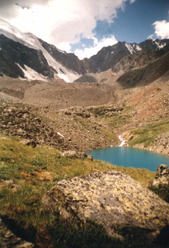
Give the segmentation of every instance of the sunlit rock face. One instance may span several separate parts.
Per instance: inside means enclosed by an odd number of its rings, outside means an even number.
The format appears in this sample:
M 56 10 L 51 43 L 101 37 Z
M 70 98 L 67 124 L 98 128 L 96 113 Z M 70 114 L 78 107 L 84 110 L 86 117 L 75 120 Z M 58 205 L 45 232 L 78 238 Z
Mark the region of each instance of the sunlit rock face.
M 61 223 L 64 223 L 66 231 L 66 225 L 79 231 L 82 229 L 88 231 L 88 227 L 89 223 L 93 223 L 96 225 L 101 226 L 111 240 L 112 244 L 116 241 L 116 247 L 159 247 L 158 244 L 162 238 L 164 245 L 167 245 L 168 240 L 165 234 L 169 229 L 169 204 L 160 199 L 159 197 L 128 176 L 115 171 L 105 172 L 106 173 L 98 172 L 82 177 L 76 177 L 72 179 L 62 180 L 54 187 L 53 187 L 43 199 L 43 205 L 49 210 L 57 212 Z M 107 245 L 103 247 L 112 247 Z

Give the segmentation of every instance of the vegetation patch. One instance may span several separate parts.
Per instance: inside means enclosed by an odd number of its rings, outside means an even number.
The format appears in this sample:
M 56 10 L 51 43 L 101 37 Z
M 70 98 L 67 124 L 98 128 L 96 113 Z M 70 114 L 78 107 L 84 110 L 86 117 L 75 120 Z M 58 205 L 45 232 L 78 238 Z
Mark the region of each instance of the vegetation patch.
M 59 231 L 62 232 L 63 238 L 57 241 L 58 225 L 56 213 L 52 213 L 43 209 L 41 203 L 42 198 L 59 180 L 89 174 L 98 171 L 106 171 L 114 169 L 121 171 L 129 175 L 143 184 L 148 186 L 148 182 L 153 179 L 155 173 L 144 170 L 131 169 L 113 166 L 107 163 L 99 161 L 92 161 L 88 159 L 79 159 L 64 157 L 62 155 L 59 151 L 51 147 L 43 146 L 34 148 L 21 144 L 19 140 L 7 137 L 1 135 L 0 150 L 0 216 L 7 216 L 7 220 L 12 220 L 13 228 L 16 229 L 15 225 L 22 230 L 23 233 L 30 233 L 30 239 L 41 247 L 46 241 L 46 248 L 52 242 L 61 246 L 58 247 L 66 247 L 64 244 L 65 229 L 60 227 Z M 82 234 L 77 231 L 69 229 L 72 232 L 77 234 L 75 236 L 71 234 L 66 242 L 71 241 L 71 247 L 75 247 L 73 241 L 75 237 L 81 239 Z M 84 238 L 90 240 L 90 236 L 93 232 L 93 226 L 89 225 L 86 230 Z M 103 240 L 104 230 L 102 233 L 101 239 Z M 94 232 L 100 232 L 99 228 Z M 62 246 L 57 242 L 62 242 Z M 93 241 L 95 244 L 95 237 Z M 32 234 L 31 233 L 36 233 L 36 235 Z M 82 239 L 82 245 L 84 239 Z M 109 243 L 109 240 L 105 241 Z
M 124 107 L 110 107 L 108 108 L 103 106 L 101 107 L 97 107 L 91 108 L 91 112 L 93 112 L 96 118 L 96 121 L 100 121 L 106 124 L 108 129 L 112 130 L 112 131 L 117 128 L 119 128 L 126 124 L 130 122 L 131 117 L 130 110 L 131 110 L 130 107 L 127 106 L 123 108 Z
M 128 142 L 130 146 L 133 146 L 137 144 L 144 144 L 145 147 L 147 147 L 153 144 L 157 137 L 166 132 L 169 131 L 169 119 L 162 121 L 148 125 L 148 126 L 131 131 L 132 136 L 133 136 L 131 140 Z

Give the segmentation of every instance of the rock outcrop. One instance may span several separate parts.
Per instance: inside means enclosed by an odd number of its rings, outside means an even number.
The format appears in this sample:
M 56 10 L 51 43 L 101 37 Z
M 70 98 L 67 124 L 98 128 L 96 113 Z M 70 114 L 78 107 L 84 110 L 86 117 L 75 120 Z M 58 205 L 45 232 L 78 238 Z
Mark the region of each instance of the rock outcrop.
M 60 63 L 67 68 L 80 74 L 82 74 L 86 73 L 86 69 L 84 63 L 80 60 L 79 60 L 77 56 L 72 53 L 67 53 L 58 49 L 53 45 L 51 45 L 44 41 L 40 39 L 39 40 L 42 45 L 54 59 Z
M 8 247 L 15 248 L 34 248 L 35 246 L 31 243 L 23 240 L 22 238 L 18 237 L 9 229 L 8 228 L 3 222 L 1 218 L 0 219 L 0 247 L 3 248 L 10 248 Z
M 66 149 L 67 146 L 65 140 L 64 142 L 64 137 L 61 136 L 59 132 L 57 132 L 47 124 L 39 117 L 37 117 L 30 106 L 25 106 L 21 104 L 15 104 L 13 105 L 5 103 L 1 103 L 3 104 L 0 104 L 0 128 L 1 132 L 5 133 L 5 134 L 13 136 L 17 136 L 21 138 L 23 143 L 28 145 L 32 145 L 34 148 L 37 144 L 41 144 L 52 145 L 60 149 Z
M 76 158 L 84 159 L 87 158 L 91 160 L 93 160 L 93 157 L 90 155 L 88 155 L 84 152 L 69 150 L 67 151 L 65 151 L 61 154 L 65 157 Z
M 157 172 L 155 178 L 153 181 L 152 185 L 157 187 L 158 186 L 160 185 L 164 185 L 169 187 L 169 169 L 167 165 L 164 165 L 162 164 L 158 167 Z
M 162 199 L 169 203 L 169 169 L 167 165 L 164 165 L 162 164 L 158 167 L 157 172 L 155 178 L 153 181 L 150 185 L 150 189 L 160 196 Z
M 162 76 L 167 72 L 168 72 L 169 64 L 169 52 L 166 52 L 165 54 L 154 61 L 151 62 L 143 67 L 138 68 L 134 68 L 131 70 L 129 70 L 126 72 L 121 76 L 118 79 L 119 84 L 126 88 L 130 88 L 141 85 L 147 85 L 151 83 L 156 80 Z
M 0 54 L 0 75 L 6 75 L 10 77 L 16 78 L 18 77 L 25 78 L 23 70 L 26 70 L 25 65 L 37 72 L 37 73 L 41 74 L 51 80 L 54 76 L 54 69 L 53 69 L 48 65 L 47 61 L 40 50 L 35 50 L 37 49 L 30 48 L 18 42 L 16 42 L 10 39 L 3 35 L 0 35 L 0 45 L 1 49 Z
M 56 212 L 59 217 L 60 222 L 63 223 L 65 232 L 69 233 L 72 227 L 83 235 L 86 233 L 93 232 L 93 236 L 87 236 L 91 240 L 86 240 L 83 242 L 89 242 L 88 246 L 82 245 L 81 247 L 130 247 L 145 248 L 149 247 L 154 248 L 161 247 L 168 247 L 169 243 L 168 239 L 169 227 L 169 204 L 165 202 L 152 192 L 142 186 L 137 182 L 126 175 L 115 171 L 108 172 L 98 172 L 82 177 L 76 177 L 72 179 L 62 180 L 54 187 L 49 191 L 42 201 L 45 208 L 49 211 Z M 102 227 L 105 233 L 104 235 L 105 239 L 104 244 L 99 243 L 98 246 L 96 244 L 100 237 L 100 234 L 96 235 L 97 231 L 89 227 L 90 223 L 94 224 L 97 227 Z M 74 240 L 74 246 L 72 246 L 70 239 L 67 244 L 65 240 L 65 246 L 63 247 L 79 247 Z M 57 239 L 61 238 L 58 232 Z
M 153 151 L 160 153 L 162 153 L 168 155 L 169 155 L 169 132 L 166 132 L 164 133 L 159 137 L 156 139 L 153 147 Z

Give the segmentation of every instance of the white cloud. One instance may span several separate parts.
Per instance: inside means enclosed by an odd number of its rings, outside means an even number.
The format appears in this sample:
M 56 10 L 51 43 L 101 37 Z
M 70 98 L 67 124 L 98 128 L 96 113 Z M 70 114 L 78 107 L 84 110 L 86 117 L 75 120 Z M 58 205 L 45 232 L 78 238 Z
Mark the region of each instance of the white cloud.
M 149 39 L 154 40 L 155 38 L 154 39 L 154 34 L 152 34 L 148 36 L 147 39 Z
M 98 53 L 98 51 L 102 49 L 104 47 L 111 46 L 117 43 L 117 41 L 115 37 L 114 36 L 110 36 L 112 37 L 104 38 L 103 39 L 99 41 L 95 38 L 93 38 L 94 42 L 94 45 L 91 47 L 82 49 L 78 49 L 73 52 L 81 59 L 86 58 L 88 58 Z
M 155 32 L 156 36 L 162 39 L 169 38 L 169 22 L 165 21 L 167 20 L 163 20 L 161 21 L 157 21 L 153 23 L 154 29 L 155 27 Z
M 66 42 L 61 42 L 63 43 L 59 43 L 57 46 L 57 48 L 63 50 L 61 51 L 71 52 L 71 47 L 70 43 Z
M 48 42 L 52 43 L 59 47 L 65 47 L 66 45 L 68 51 L 70 49 L 69 44 L 74 43 L 79 41 L 81 36 L 88 38 L 93 38 L 92 30 L 96 27 L 97 20 L 105 20 L 109 22 L 113 22 L 113 20 L 117 15 L 117 11 L 119 8 L 123 8 L 126 2 L 134 3 L 134 0 L 60 0 L 39 0 L 35 1 L 31 0 L 28 1 L 24 0 L 0 0 L 0 16 L 8 21 L 13 25 L 17 27 L 21 30 L 25 32 L 31 32 Z
M 130 0 L 130 3 L 133 3 L 137 0 Z

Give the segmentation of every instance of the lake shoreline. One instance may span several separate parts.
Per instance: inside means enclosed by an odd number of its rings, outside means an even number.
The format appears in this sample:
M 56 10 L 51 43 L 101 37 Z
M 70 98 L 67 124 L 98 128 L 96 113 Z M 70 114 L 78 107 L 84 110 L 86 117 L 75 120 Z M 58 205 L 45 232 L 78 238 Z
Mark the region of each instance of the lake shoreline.
M 143 147 L 143 146 L 138 144 L 138 145 L 133 146 L 129 146 L 126 142 L 124 146 L 122 146 L 124 149 L 124 147 L 128 147 L 136 149 L 143 150 L 155 153 L 161 155 L 165 156 L 165 157 L 169 158 L 169 154 L 167 152 L 167 155 L 164 151 L 162 152 L 158 151 L 158 149 L 153 149 L 153 148 L 152 146 L 148 147 Z M 98 150 L 103 149 L 115 147 L 120 147 L 119 145 L 109 145 L 111 146 L 101 147 L 103 146 L 98 147 L 98 145 L 96 148 L 84 151 L 86 153 L 94 150 Z
M 144 149 L 140 149 L 128 147 L 123 147 L 118 146 L 114 147 L 111 147 L 102 149 L 98 149 L 90 151 L 87 152 L 87 154 L 92 156 L 95 160 L 98 160 L 105 161 L 113 165 L 122 166 L 128 168 L 128 167 L 135 168 L 147 169 L 155 172 L 160 164 L 165 164 L 169 166 L 169 157 L 167 156 L 152 152 L 153 151 L 148 151 Z

